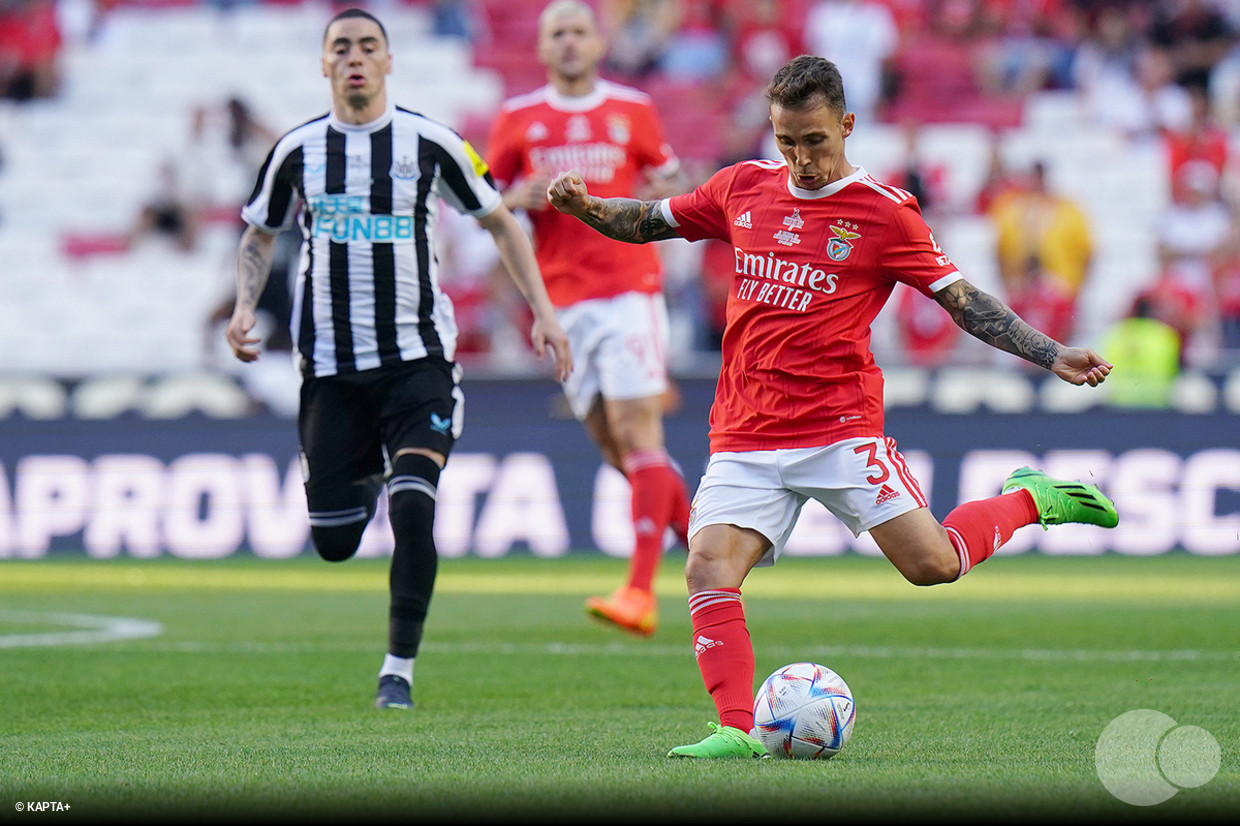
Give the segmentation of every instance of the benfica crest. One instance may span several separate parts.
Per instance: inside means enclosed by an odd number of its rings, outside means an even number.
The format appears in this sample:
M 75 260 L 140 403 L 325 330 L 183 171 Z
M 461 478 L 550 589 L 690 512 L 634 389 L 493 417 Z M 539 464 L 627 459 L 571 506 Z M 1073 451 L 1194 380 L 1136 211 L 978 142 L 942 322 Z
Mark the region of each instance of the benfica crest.
M 626 145 L 630 142 L 631 132 L 628 118 L 622 115 L 613 115 L 608 118 L 607 126 L 609 137 L 612 143 L 622 145 Z
M 829 258 L 834 261 L 839 262 L 845 260 L 853 250 L 852 242 L 860 238 L 860 234 L 849 230 L 857 228 L 855 224 L 842 223 L 842 225 L 828 227 L 835 237 L 829 240 L 826 251 Z

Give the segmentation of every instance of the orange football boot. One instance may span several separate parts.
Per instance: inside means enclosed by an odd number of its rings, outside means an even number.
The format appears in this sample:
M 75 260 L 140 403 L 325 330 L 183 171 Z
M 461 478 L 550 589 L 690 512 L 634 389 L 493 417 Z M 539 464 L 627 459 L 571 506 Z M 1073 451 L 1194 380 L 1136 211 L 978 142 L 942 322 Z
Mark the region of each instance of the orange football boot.
M 586 602 L 586 612 L 592 616 L 635 634 L 648 636 L 654 632 L 657 626 L 657 601 L 654 593 L 627 586 L 623 586 L 607 597 L 590 597 Z

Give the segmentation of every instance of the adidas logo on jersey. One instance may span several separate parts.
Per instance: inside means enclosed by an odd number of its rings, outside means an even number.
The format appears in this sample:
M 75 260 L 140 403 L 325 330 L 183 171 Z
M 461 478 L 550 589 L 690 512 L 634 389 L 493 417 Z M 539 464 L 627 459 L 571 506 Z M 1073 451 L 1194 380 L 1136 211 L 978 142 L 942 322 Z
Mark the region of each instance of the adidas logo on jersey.
M 880 489 L 875 501 L 875 505 L 880 505 L 899 497 L 900 493 L 892 488 L 888 485 L 884 484 Z
M 751 212 L 746 211 L 735 219 L 733 223 L 736 226 L 748 229 L 752 229 L 751 216 Z

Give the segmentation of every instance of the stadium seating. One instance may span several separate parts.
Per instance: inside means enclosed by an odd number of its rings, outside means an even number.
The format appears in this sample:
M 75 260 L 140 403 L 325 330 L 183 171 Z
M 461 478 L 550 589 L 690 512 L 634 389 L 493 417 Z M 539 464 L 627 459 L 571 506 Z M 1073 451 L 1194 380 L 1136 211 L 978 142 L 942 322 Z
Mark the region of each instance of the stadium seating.
M 44 374 L 72 379 L 99 374 L 188 372 L 209 367 L 214 356 L 203 338 L 210 308 L 231 290 L 234 226 L 210 225 L 197 252 L 185 254 L 155 240 L 125 252 L 115 241 L 133 224 L 162 156 L 176 153 L 186 136 L 193 106 L 241 94 L 268 124 L 282 131 L 326 109 L 326 90 L 316 62 L 325 9 L 316 3 L 257 4 L 220 9 L 210 3 L 164 7 L 121 6 L 111 10 L 97 38 L 66 43 L 62 95 L 9 108 L 0 119 L 4 164 L 0 171 L 3 212 L 0 216 L 0 374 Z M 1100 246 L 1082 306 L 1082 338 L 1092 340 L 1154 275 L 1153 222 L 1166 201 L 1166 183 L 1154 151 L 1091 128 L 1077 114 L 1072 93 L 1048 93 L 1028 100 L 1015 127 L 1007 118 L 996 129 L 960 122 L 926 123 L 919 138 L 922 156 L 945 167 L 951 200 L 964 204 L 977 194 L 995 139 L 1010 160 L 1049 159 L 1053 184 L 1087 206 Z M 488 4 L 490 38 L 477 53 L 462 39 L 432 36 L 424 6 L 398 3 L 384 9 L 396 61 L 390 88 L 396 101 L 458 127 L 479 132 L 503 97 L 538 82 L 543 70 L 530 58 L 530 1 Z M 993 236 L 985 219 L 959 210 L 935 229 L 940 241 L 971 279 L 983 287 L 994 288 Z M 897 127 L 872 124 L 850 139 L 850 159 L 877 173 L 899 167 L 906 149 Z M 669 133 L 687 155 L 690 136 L 719 135 L 717 116 L 682 97 L 683 106 L 668 114 Z
M 209 224 L 195 253 L 183 253 L 154 237 L 126 251 L 123 242 L 150 190 L 161 158 L 180 155 L 194 107 L 239 95 L 249 102 L 264 122 L 281 132 L 327 109 L 327 92 L 317 64 L 317 45 L 326 11 L 316 3 L 284 5 L 249 4 L 224 12 L 209 4 L 116 7 L 94 40 L 67 43 L 63 57 L 64 85 L 60 96 L 9 108 L 0 137 L 4 158 L 0 184 L 4 207 L 0 219 L 0 257 L 6 274 L 0 281 L 0 373 L 78 378 L 99 374 L 191 371 L 205 367 L 213 356 L 204 339 L 209 310 L 231 290 L 235 230 L 230 224 Z M 471 50 L 457 39 L 430 37 L 425 12 L 417 5 L 384 11 L 397 67 L 389 85 L 397 102 L 455 125 L 473 111 L 493 112 L 503 91 L 495 73 L 473 67 Z

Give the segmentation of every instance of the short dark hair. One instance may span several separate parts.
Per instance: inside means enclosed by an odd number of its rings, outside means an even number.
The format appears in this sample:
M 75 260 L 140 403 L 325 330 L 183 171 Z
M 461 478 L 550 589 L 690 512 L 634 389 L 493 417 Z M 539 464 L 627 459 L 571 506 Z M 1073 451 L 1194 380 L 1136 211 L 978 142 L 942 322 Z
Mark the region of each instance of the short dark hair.
M 838 112 L 841 116 L 847 112 L 842 78 L 836 65 L 827 59 L 812 55 L 801 55 L 790 60 L 778 70 L 764 91 L 769 102 L 790 109 L 804 108 L 819 98 L 830 108 Z
M 343 19 L 356 18 L 361 18 L 369 20 L 375 23 L 380 30 L 384 40 L 385 46 L 389 44 L 388 36 L 385 27 L 379 19 L 369 12 L 363 9 L 357 8 L 350 8 L 337 13 L 328 23 L 324 30 L 323 41 L 325 44 L 327 39 L 327 34 L 332 24 Z

